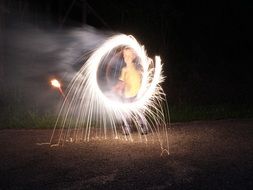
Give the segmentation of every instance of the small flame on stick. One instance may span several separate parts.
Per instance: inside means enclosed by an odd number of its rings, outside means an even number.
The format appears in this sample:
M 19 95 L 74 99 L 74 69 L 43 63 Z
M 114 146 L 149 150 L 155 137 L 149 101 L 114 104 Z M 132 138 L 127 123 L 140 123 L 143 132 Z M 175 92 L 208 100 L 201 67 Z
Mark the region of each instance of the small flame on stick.
M 52 79 L 51 81 L 51 85 L 58 88 L 61 88 L 61 85 L 57 79 Z
M 64 98 L 65 96 L 65 94 L 64 94 L 62 89 L 61 86 L 60 82 L 56 79 L 52 79 L 51 81 L 51 85 L 54 87 L 58 88 L 59 91 Z

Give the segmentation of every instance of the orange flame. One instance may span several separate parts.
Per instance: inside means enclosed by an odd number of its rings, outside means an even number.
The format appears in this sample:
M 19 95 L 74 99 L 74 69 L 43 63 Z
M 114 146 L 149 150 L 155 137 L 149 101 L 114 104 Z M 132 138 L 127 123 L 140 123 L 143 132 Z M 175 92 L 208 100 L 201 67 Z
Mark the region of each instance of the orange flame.
M 57 88 L 61 88 L 61 85 L 57 79 L 52 79 L 51 81 L 51 85 Z
M 52 86 L 58 88 L 59 91 L 64 98 L 65 96 L 65 95 L 61 87 L 61 86 L 60 82 L 56 79 L 53 79 L 50 81 Z

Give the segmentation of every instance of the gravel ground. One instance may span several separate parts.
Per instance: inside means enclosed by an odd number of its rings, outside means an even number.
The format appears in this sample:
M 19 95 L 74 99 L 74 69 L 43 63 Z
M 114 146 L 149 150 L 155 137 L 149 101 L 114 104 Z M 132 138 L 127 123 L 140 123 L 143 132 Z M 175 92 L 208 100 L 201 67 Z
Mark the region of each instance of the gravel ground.
M 48 140 L 53 130 L 0 130 L 0 146 L 1 150 L 0 163 L 0 189 L 96 189 L 169 189 L 173 190 L 184 189 L 253 189 L 253 119 L 246 120 L 228 120 L 179 123 L 171 125 L 169 131 L 170 155 L 163 154 L 161 157 L 161 150 L 158 142 L 152 142 L 144 143 L 136 141 L 132 142 L 112 139 L 104 140 L 93 140 L 87 143 L 68 143 L 61 147 L 50 147 L 47 145 L 40 146 L 36 143 L 49 141 Z

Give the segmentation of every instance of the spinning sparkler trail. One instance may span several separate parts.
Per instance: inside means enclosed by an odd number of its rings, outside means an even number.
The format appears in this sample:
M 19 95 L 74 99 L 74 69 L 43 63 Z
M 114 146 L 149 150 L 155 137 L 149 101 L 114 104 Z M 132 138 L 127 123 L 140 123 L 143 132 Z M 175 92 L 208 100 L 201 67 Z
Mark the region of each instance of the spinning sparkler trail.
M 117 35 L 110 38 L 101 45 L 90 57 L 71 81 L 57 119 L 53 133 L 50 140 L 50 144 L 54 144 L 57 138 L 56 145 L 63 144 L 67 141 L 74 142 L 88 141 L 94 138 L 105 138 L 112 137 L 116 139 L 123 139 L 133 141 L 134 139 L 132 134 L 126 135 L 122 135 L 123 128 L 119 124 L 123 122 L 126 125 L 133 125 L 137 132 L 138 136 L 141 141 L 148 142 L 149 138 L 157 137 L 163 151 L 168 151 L 168 135 L 167 131 L 168 113 L 166 97 L 160 85 L 164 80 L 162 73 L 162 66 L 160 57 L 156 56 L 154 61 L 148 57 L 144 48 L 132 36 L 122 35 Z M 130 81 L 128 86 L 132 86 L 129 91 L 131 94 L 121 91 L 121 94 L 114 90 L 118 80 L 126 70 L 129 73 L 126 80 Z M 139 118 L 143 120 L 150 133 L 147 135 L 142 135 L 142 129 L 140 125 Z M 130 54 L 125 54 L 126 50 L 129 50 Z M 137 86 L 137 79 L 139 79 L 140 84 Z M 123 88 L 129 88 L 124 83 Z M 55 129 L 60 127 L 60 131 Z M 137 72 L 141 75 L 139 78 Z

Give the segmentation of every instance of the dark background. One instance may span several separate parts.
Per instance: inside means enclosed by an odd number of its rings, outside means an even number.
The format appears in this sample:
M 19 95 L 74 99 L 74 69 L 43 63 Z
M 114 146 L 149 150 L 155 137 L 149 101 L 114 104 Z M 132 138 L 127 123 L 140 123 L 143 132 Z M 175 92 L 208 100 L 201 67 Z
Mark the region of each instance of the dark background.
M 164 64 L 164 74 L 166 77 L 163 87 L 171 104 L 217 105 L 218 104 L 243 104 L 252 105 L 252 71 L 250 67 L 253 60 L 252 49 L 252 14 L 253 6 L 250 1 L 202 1 L 186 2 L 162 0 L 148 1 L 138 1 L 130 0 L 124 1 L 110 0 L 106 1 L 82 0 L 45 0 L 41 1 L 23 0 L 13 0 L 11 1 L 2 1 L 1 10 L 1 29 L 20 27 L 25 23 L 29 23 L 40 29 L 46 30 L 53 26 L 59 30 L 82 27 L 88 25 L 92 26 L 101 31 L 111 31 L 114 33 L 122 33 L 134 35 L 138 41 L 145 46 L 150 57 L 156 55 L 160 55 Z M 3 82 L 8 75 L 8 71 L 4 61 L 4 54 L 2 51 L 0 75 Z
M 251 65 L 253 60 L 252 49 L 252 29 L 253 7 L 251 1 L 189 1 L 185 2 L 165 0 L 144 1 L 130 0 L 0 0 L 0 145 L 1 150 L 0 163 L 0 189 L 92 189 L 171 189 L 252 189 L 253 164 L 252 129 L 253 124 L 252 73 Z M 86 50 L 102 43 L 106 36 L 115 33 L 131 34 L 145 46 L 150 56 L 161 55 L 164 65 L 164 74 L 167 78 L 163 84 L 170 108 L 172 123 L 193 120 L 208 120 L 203 122 L 193 122 L 169 125 L 168 132 L 169 146 L 170 156 L 160 156 L 161 150 L 157 142 L 161 142 L 159 135 L 149 136 L 153 140 L 143 143 L 116 140 L 112 138 L 97 140 L 92 140 L 88 143 L 68 143 L 63 147 L 38 146 L 38 143 L 48 142 L 56 119 L 52 114 L 44 115 L 40 113 L 41 109 L 51 110 L 62 98 L 56 89 L 50 87 L 49 81 L 50 77 L 56 77 L 62 81 L 67 76 L 60 73 L 74 74 L 83 62 L 77 59 L 82 55 L 82 47 Z M 5 128 L 39 128 L 44 130 L 1 130 Z M 210 119 L 225 119 L 229 120 L 217 121 L 210 121 Z M 162 125 L 153 129 L 165 129 L 166 127 Z M 248 117 L 252 119 L 230 119 L 238 117 L 243 118 Z M 133 134 L 138 139 L 139 135 Z

